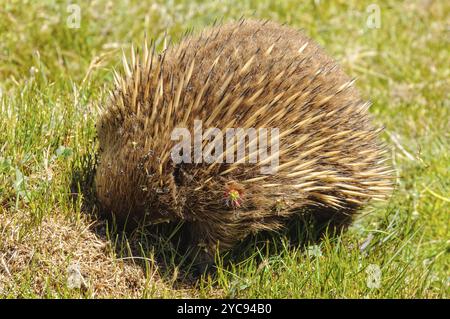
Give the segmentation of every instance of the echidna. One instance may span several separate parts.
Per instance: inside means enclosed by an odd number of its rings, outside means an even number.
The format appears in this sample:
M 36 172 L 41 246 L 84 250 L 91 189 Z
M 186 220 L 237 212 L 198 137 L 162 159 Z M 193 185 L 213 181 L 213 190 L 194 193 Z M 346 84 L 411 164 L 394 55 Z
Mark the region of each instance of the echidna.
M 268 21 L 243 20 L 211 27 L 197 36 L 188 35 L 177 45 L 166 45 L 161 53 L 155 53 L 155 44 L 149 48 L 145 42 L 140 54 L 133 49 L 129 63 L 124 56 L 124 76 L 114 73 L 116 87 L 103 110 L 98 123 L 98 134 L 100 147 L 99 162 L 95 180 L 97 196 L 103 210 L 116 216 L 117 220 L 134 220 L 152 223 L 184 221 L 190 235 L 191 247 L 202 247 L 208 256 L 230 248 L 251 233 L 280 229 L 296 216 L 308 212 L 341 225 L 349 224 L 357 211 L 370 200 L 384 200 L 392 188 L 391 170 L 386 161 L 384 148 L 377 138 L 382 129 L 373 127 L 368 111 L 369 103 L 363 100 L 351 80 L 341 69 L 317 44 L 297 30 Z M 172 151 L 181 141 L 172 139 L 175 128 L 185 128 L 194 135 L 194 121 L 201 121 L 203 130 L 216 127 L 223 133 L 224 145 L 226 128 L 271 128 L 278 129 L 278 153 L 268 139 L 268 158 L 258 153 L 257 162 L 248 160 L 256 153 L 247 151 L 244 160 L 237 162 L 218 161 L 219 155 L 237 155 L 237 148 L 224 147 L 222 152 L 215 151 L 216 162 L 194 159 L 178 163 L 173 160 Z M 244 144 L 238 144 L 238 138 L 230 138 L 231 146 L 258 145 L 261 134 L 247 134 Z M 261 170 L 275 155 L 279 163 L 270 175 Z M 199 142 L 204 150 L 211 138 Z

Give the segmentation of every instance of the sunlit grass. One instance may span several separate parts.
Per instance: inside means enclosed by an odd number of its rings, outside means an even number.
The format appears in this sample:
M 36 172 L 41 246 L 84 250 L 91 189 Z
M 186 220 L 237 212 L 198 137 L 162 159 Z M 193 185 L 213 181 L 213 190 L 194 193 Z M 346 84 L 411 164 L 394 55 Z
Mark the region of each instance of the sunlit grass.
M 0 297 L 152 297 L 339 298 L 449 298 L 449 268 L 450 134 L 448 18 L 450 7 L 445 1 L 377 1 L 381 11 L 381 26 L 377 29 L 368 29 L 366 7 L 374 1 L 277 1 L 117 1 L 80 1 L 81 19 L 80 29 L 68 29 L 66 1 L 3 1 L 0 15 Z M 233 20 L 242 16 L 276 20 L 302 29 L 341 62 L 346 71 L 357 78 L 357 85 L 373 105 L 371 109 L 376 121 L 387 128 L 383 137 L 391 150 L 393 161 L 399 178 L 391 201 L 385 205 L 368 208 L 349 230 L 340 237 L 326 238 L 318 244 L 293 247 L 287 238 L 256 244 L 257 238 L 242 244 L 233 254 L 217 258 L 217 273 L 194 280 L 191 263 L 167 237 L 161 238 L 142 229 L 125 235 L 88 212 L 95 209 L 86 187 L 95 168 L 97 103 L 103 96 L 104 88 L 112 85 L 111 68 L 119 66 L 121 49 L 129 50 L 131 42 L 141 43 L 145 33 L 156 40 L 161 39 L 166 29 L 176 42 L 189 27 L 198 30 L 216 20 Z M 66 268 L 74 262 L 78 263 L 88 286 L 84 289 L 68 289 Z M 371 286 L 369 272 L 374 267 L 381 269 L 379 285 Z

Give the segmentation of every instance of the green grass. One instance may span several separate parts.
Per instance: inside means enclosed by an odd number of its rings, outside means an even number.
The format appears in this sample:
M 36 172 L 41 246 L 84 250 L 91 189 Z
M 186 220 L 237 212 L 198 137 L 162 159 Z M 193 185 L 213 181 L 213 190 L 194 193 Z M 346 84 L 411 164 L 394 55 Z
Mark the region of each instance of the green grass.
M 377 29 L 368 29 L 366 8 L 372 1 L 282 1 L 153 1 L 80 1 L 81 23 L 78 29 L 68 29 L 66 1 L 15 1 L 5 0 L 0 11 L 0 297 L 158 297 L 333 298 L 450 298 L 449 256 L 450 178 L 449 27 L 450 5 L 445 1 L 376 1 L 381 11 L 381 26 Z M 96 105 L 112 82 L 111 68 L 120 66 L 120 48 L 129 49 L 131 42 L 141 43 L 145 33 L 152 38 L 161 39 L 165 30 L 177 41 L 188 28 L 200 29 L 218 19 L 235 20 L 242 16 L 276 20 L 302 29 L 339 60 L 349 74 L 358 78 L 357 85 L 365 96 L 373 102 L 371 110 L 377 122 L 387 127 L 383 137 L 390 148 L 395 168 L 399 178 L 391 201 L 385 205 L 368 208 L 349 230 L 340 237 L 326 238 L 316 246 L 292 247 L 286 238 L 269 240 L 265 245 L 253 245 L 254 239 L 242 244 L 236 253 L 239 258 L 219 258 L 217 274 L 193 281 L 188 260 L 179 255 L 168 239 L 140 230 L 126 236 L 113 230 L 105 222 L 83 213 L 89 205 L 89 196 L 79 191 L 89 180 L 97 145 L 95 139 Z M 72 290 L 67 284 L 67 266 L 78 263 L 86 284 Z M 380 286 L 372 287 L 368 272 L 375 267 L 380 268 Z

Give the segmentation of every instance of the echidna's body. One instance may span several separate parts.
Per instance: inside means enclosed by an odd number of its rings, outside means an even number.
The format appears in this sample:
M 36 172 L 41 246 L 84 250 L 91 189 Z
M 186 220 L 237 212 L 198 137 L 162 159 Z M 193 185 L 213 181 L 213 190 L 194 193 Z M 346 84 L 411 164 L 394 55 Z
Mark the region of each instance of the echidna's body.
M 202 246 L 211 255 L 219 243 L 220 249 L 227 249 L 250 233 L 281 228 L 294 215 L 307 211 L 346 221 L 370 199 L 383 199 L 391 188 L 389 167 L 385 166 L 382 148 L 377 140 L 380 130 L 371 125 L 366 102 L 362 101 L 351 80 L 342 71 L 316 44 L 296 30 L 270 22 L 242 21 L 212 28 L 195 37 L 187 37 L 177 46 L 170 47 L 158 56 L 145 46 L 141 54 L 133 54 L 130 64 L 124 62 L 125 74 L 122 78 L 116 75 L 116 88 L 99 122 L 100 161 L 95 180 L 98 198 L 103 208 L 120 219 L 130 218 L 155 223 L 162 221 L 186 221 L 192 235 L 192 245 Z M 203 128 L 216 127 L 223 130 L 230 127 L 251 128 L 280 128 L 279 165 L 276 174 L 261 175 L 261 163 L 227 164 L 174 164 L 169 153 L 177 142 L 170 139 L 174 128 L 186 127 L 192 132 L 195 119 L 202 120 Z

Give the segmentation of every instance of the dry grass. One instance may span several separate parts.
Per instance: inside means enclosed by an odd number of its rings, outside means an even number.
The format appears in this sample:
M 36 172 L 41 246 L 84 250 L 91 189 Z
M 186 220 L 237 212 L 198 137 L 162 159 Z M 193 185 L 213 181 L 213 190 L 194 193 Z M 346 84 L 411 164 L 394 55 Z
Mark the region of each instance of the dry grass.
M 32 232 L 26 232 L 27 226 L 24 222 L 30 219 L 28 214 L 24 211 L 12 213 L 2 210 L 0 217 L 0 232 L 2 240 L 0 247 L 0 280 L 1 294 L 8 297 L 29 297 L 38 296 L 55 298 L 88 296 L 96 298 L 112 297 L 119 298 L 134 298 L 149 295 L 156 297 L 164 297 L 169 287 L 160 279 L 156 268 L 147 269 L 138 261 L 118 259 L 110 241 L 95 233 L 96 228 L 85 216 L 77 221 L 71 220 L 58 213 L 47 214 Z M 70 275 L 70 269 L 73 265 L 80 268 L 82 285 L 73 289 L 67 289 Z M 174 293 L 181 297 L 191 296 L 185 289 Z M 21 282 L 27 282 L 26 287 L 22 287 Z M 173 296 L 174 291 L 170 288 Z

